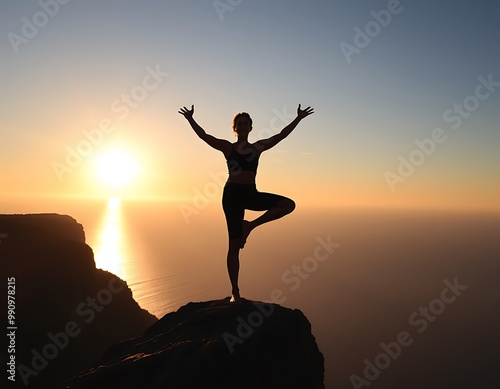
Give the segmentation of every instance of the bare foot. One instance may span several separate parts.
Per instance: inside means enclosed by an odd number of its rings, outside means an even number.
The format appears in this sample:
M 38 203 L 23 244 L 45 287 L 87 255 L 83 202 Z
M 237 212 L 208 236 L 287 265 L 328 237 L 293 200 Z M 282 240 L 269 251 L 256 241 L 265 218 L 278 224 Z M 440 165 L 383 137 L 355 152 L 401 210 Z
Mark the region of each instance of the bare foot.
M 249 221 L 243 220 L 242 225 L 243 234 L 242 235 L 240 248 L 243 248 L 246 242 L 246 240 L 248 236 L 252 229 L 251 224 Z
M 239 304 L 241 304 L 241 298 L 239 294 L 240 293 L 233 293 L 230 299 L 230 303 Z

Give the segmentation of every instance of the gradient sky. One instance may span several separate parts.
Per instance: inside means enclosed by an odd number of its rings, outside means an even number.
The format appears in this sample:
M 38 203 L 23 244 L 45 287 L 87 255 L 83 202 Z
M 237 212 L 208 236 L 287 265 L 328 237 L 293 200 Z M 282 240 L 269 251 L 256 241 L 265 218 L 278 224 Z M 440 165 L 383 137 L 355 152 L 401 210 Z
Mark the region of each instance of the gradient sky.
M 138 176 L 117 194 L 124 196 L 166 197 L 190 204 L 198 190 L 214 201 L 219 201 L 226 168 L 223 156 L 198 139 L 178 110 L 180 106 L 195 104 L 195 118 L 206 131 L 220 138 L 234 140 L 229 123 L 237 111 L 249 111 L 254 121 L 253 140 L 270 135 L 292 120 L 298 104 L 314 106 L 315 114 L 305 119 L 287 139 L 261 157 L 258 189 L 285 194 L 302 204 L 314 205 L 478 207 L 500 210 L 499 152 L 500 138 L 500 4 L 496 1 L 294 1 L 234 0 L 206 1 L 45 0 L 1 2 L 1 76 L 0 195 L 74 195 L 107 196 L 111 191 L 98 179 L 94 160 L 117 146 L 137 160 Z M 435 133 L 440 142 L 425 143 L 433 152 L 425 156 L 414 141 L 430 139 Z M 87 154 L 67 165 L 69 148 Z M 417 167 L 402 167 L 402 160 L 413 160 Z M 54 166 L 69 166 L 62 174 L 56 174 Z M 88 143 L 84 132 L 94 134 L 94 144 Z M 489 86 L 481 86 L 480 79 L 491 81 Z M 127 103 L 122 95 L 135 96 Z

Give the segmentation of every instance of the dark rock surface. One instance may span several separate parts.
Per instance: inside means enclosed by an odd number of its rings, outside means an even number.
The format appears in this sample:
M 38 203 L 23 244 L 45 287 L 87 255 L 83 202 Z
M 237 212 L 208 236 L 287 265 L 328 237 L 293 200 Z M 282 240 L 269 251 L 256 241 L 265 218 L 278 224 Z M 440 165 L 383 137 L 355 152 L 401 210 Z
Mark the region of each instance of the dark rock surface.
M 301 311 L 289 309 L 278 305 L 245 300 L 239 305 L 230 304 L 228 299 L 203 302 L 189 303 L 177 311 L 166 315 L 146 331 L 144 335 L 112 346 L 101 361 L 93 367 L 83 372 L 67 386 L 72 389 L 126 388 L 257 388 L 290 389 L 299 388 L 308 389 L 323 388 L 324 360 L 311 333 L 310 324 Z
M 83 227 L 69 216 L 50 214 L 31 215 L 0 215 L 0 275 L 4 283 L 7 278 L 15 278 L 15 360 L 17 367 L 16 382 L 21 388 L 28 384 L 30 388 L 53 388 L 99 360 L 110 345 L 120 341 L 139 336 L 158 319 L 139 307 L 126 283 L 111 273 L 96 268 L 92 250 L 86 243 Z M 0 354 L 2 363 L 7 363 L 7 348 L 2 347 Z M 2 311 L 7 312 L 6 300 Z

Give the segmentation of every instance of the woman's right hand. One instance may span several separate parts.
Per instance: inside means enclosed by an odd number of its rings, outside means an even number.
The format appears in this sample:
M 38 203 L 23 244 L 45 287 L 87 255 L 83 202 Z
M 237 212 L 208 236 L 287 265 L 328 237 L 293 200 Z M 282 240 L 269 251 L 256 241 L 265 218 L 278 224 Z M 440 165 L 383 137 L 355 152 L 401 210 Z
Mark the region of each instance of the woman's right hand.
M 189 119 L 193 117 L 194 111 L 194 105 L 192 105 L 190 110 L 184 106 L 177 112 L 183 115 L 186 119 Z

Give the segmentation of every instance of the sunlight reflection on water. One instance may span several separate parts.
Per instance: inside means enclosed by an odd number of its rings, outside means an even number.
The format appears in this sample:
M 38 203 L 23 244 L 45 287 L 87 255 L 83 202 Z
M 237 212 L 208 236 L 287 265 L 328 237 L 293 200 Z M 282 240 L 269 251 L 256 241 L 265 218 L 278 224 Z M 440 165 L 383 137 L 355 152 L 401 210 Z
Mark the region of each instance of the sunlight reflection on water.
M 126 279 L 125 268 L 124 266 L 126 253 L 125 241 L 123 231 L 123 226 L 121 208 L 121 199 L 116 197 L 109 198 L 106 212 L 102 220 L 98 233 L 97 243 L 94 248 L 96 267 L 109 271 L 117 275 L 122 279 Z

